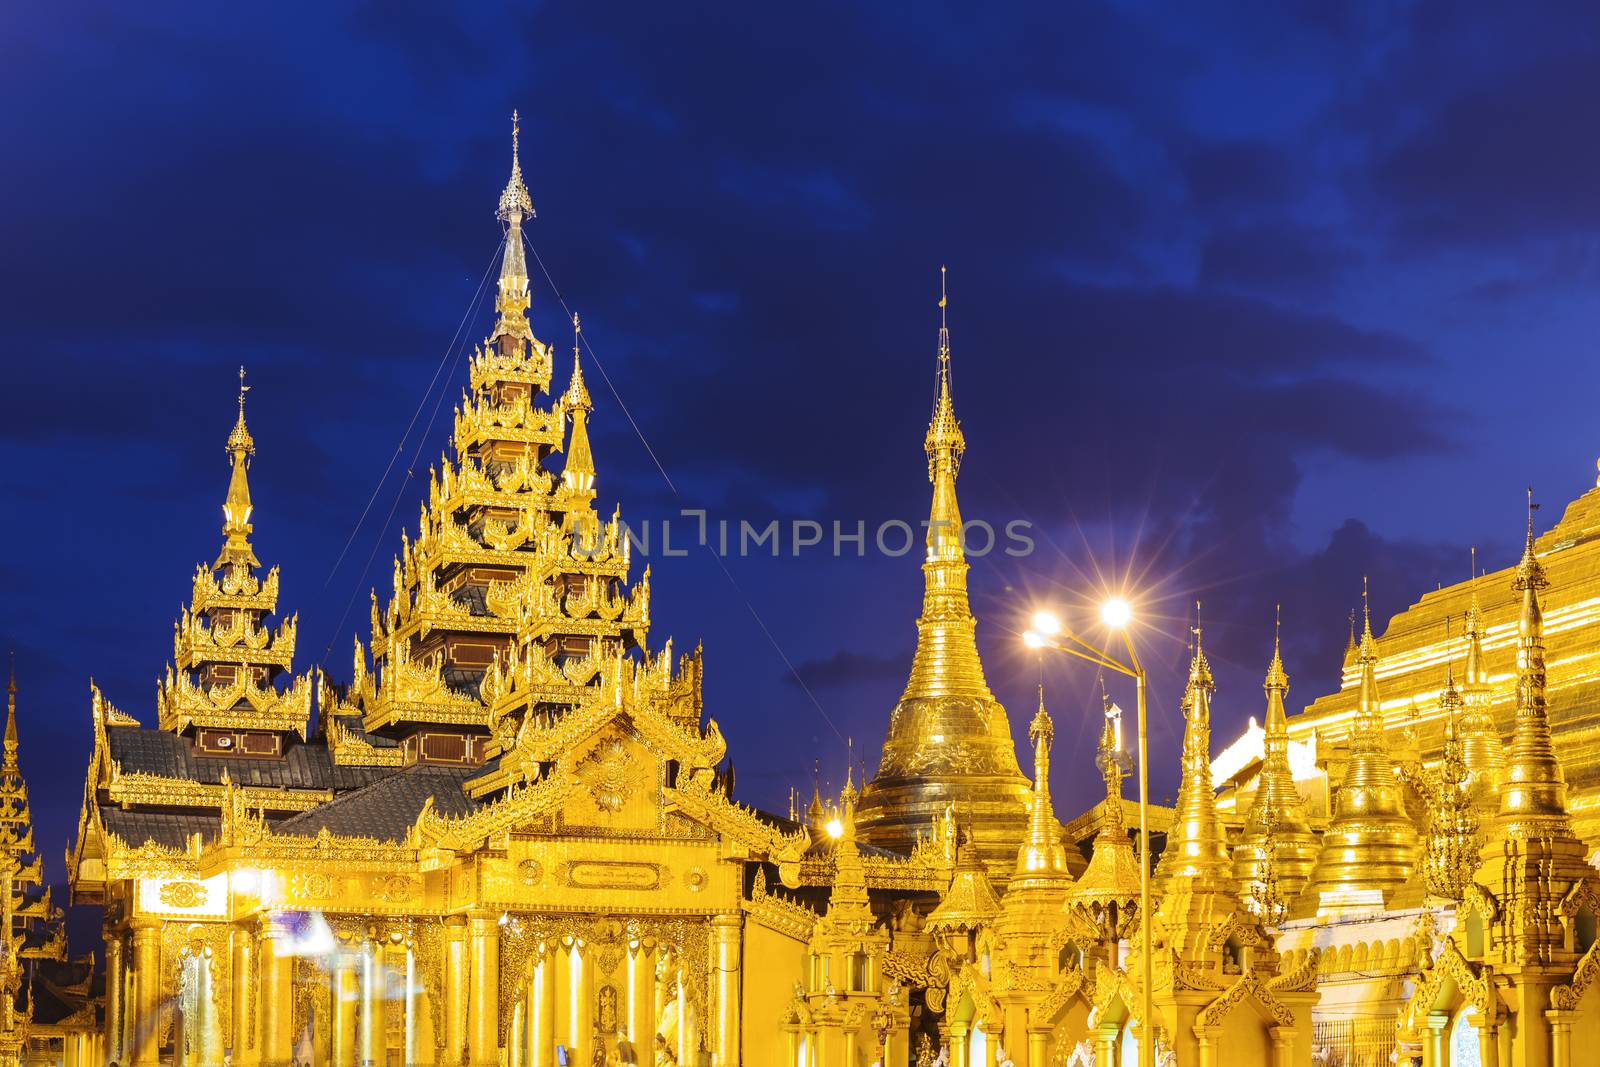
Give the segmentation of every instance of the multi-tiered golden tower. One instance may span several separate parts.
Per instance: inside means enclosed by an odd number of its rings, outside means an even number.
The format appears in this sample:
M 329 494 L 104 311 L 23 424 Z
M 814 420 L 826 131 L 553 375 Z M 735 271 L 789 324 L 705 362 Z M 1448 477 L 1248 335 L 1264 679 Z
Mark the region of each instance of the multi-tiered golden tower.
M 1296 785 L 1289 760 L 1285 699 L 1289 689 L 1289 678 L 1282 660 L 1279 638 L 1275 632 L 1273 656 L 1264 681 L 1267 701 L 1264 729 L 1264 754 L 1255 798 L 1245 817 L 1243 831 L 1233 850 L 1234 873 L 1250 900 L 1258 903 L 1257 911 L 1283 909 L 1305 888 L 1317 861 L 1318 841 L 1309 824 L 1305 802 Z
M 1029 811 L 1029 785 L 1019 768 L 1005 710 L 989 689 L 975 642 L 976 623 L 969 606 L 962 520 L 955 485 L 966 442 L 954 412 L 951 384 L 951 357 L 948 328 L 941 320 L 935 404 L 924 444 L 933 491 L 923 568 L 925 587 L 916 649 L 907 686 L 891 715 L 877 773 L 864 789 L 857 821 L 863 842 L 908 853 L 933 819 L 953 804 L 962 823 L 971 827 L 973 853 L 1000 879 L 1008 876 Z
M 174 662 L 158 687 L 157 706 L 160 729 L 191 738 L 198 751 L 255 756 L 282 755 L 287 737 L 306 738 L 311 709 L 311 676 L 300 676 L 281 689 L 277 682 L 291 672 L 299 617 L 293 614 L 273 629 L 268 620 L 277 612 L 279 569 L 273 566 L 263 579 L 251 541 L 253 508 L 247 473 L 256 448 L 245 419 L 245 373 L 241 367 L 237 420 L 226 442 L 232 471 L 223 507 L 223 546 L 213 565 L 196 567 L 191 601 L 174 625 Z
M 36 994 L 41 961 L 65 961 L 66 937 L 61 910 L 53 905 L 50 887 L 44 884 L 42 860 L 35 847 L 27 785 L 22 775 L 16 715 L 16 685 L 14 668 L 8 678 L 6 721 L 0 765 L 0 884 L 0 928 L 6 937 L 0 949 L 0 1065 L 21 1065 L 24 1046 L 41 1029 L 35 1024 Z

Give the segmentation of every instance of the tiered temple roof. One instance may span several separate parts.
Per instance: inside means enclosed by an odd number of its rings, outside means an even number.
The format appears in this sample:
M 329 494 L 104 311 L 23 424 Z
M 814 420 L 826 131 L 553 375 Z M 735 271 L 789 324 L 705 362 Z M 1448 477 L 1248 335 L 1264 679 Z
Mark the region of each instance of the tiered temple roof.
M 66 958 L 66 936 L 61 909 L 53 905 L 50 887 L 44 884 L 42 860 L 35 847 L 27 783 L 22 776 L 16 714 L 17 689 L 14 668 L 8 679 L 6 720 L 0 769 L 0 877 L 6 882 L 0 901 L 0 925 L 6 932 L 6 946 L 0 956 L 0 1054 L 16 1049 L 35 1010 L 34 988 L 42 961 L 64 962 Z

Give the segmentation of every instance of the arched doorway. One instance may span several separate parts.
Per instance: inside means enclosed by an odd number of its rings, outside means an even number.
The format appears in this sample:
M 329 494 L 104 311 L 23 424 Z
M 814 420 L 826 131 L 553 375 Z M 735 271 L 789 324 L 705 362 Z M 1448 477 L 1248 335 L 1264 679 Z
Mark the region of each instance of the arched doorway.
M 1481 1049 L 1479 1041 L 1479 1029 L 1476 1023 L 1476 1009 L 1467 1006 L 1457 1014 L 1451 1025 L 1448 1047 L 1448 1062 L 1451 1067 L 1481 1067 Z

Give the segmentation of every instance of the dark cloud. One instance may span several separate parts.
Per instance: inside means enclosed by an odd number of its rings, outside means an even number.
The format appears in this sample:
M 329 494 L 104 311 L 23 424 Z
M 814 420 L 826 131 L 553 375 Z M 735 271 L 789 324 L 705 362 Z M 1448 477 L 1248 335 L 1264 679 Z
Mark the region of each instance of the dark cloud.
M 802 685 L 813 690 L 846 686 L 865 681 L 876 681 L 899 677 L 909 669 L 909 656 L 880 656 L 848 650 L 841 650 L 826 659 L 812 660 L 797 664 L 794 673 L 785 673 L 784 678 L 787 683 L 798 687 Z
M 1328 228 L 1266 223 L 1220 229 L 1211 235 L 1203 248 L 1198 281 L 1204 286 L 1300 296 L 1325 293 L 1359 262 L 1359 256 Z
M 145 715 L 194 562 L 214 556 L 236 366 L 251 366 L 258 551 L 284 568 L 284 606 L 302 613 L 300 662 L 346 666 L 351 628 L 340 612 L 384 574 L 447 432 L 465 349 L 491 318 L 474 294 L 499 237 L 491 211 L 506 174 L 506 115 L 521 108 L 525 167 L 537 206 L 534 323 L 566 356 L 566 300 L 594 345 L 595 445 L 602 503 L 641 519 L 701 506 L 728 520 L 919 518 L 928 504 L 921 439 L 931 400 L 938 264 L 949 263 L 957 400 L 970 445 L 960 488 L 969 517 L 1033 522 L 1040 551 L 973 562 L 973 593 L 992 684 L 1025 726 L 1036 667 L 1018 651 L 1011 622 L 1028 596 L 1063 596 L 1130 572 L 1157 589 L 1151 654 L 1176 678 L 1187 604 L 1198 596 L 1240 708 L 1254 707 L 1272 604 L 1281 600 L 1298 693 L 1329 683 L 1361 572 L 1373 575 L 1375 604 L 1399 603 L 1453 570 L 1452 549 L 1415 536 L 1419 515 L 1458 514 L 1442 479 L 1382 480 L 1387 472 L 1470 467 L 1474 484 L 1512 476 L 1480 383 L 1501 369 L 1481 345 L 1480 299 L 1515 323 L 1585 275 L 1597 162 L 1580 105 L 1595 96 L 1592 12 L 1549 19 L 1442 4 L 1195 14 L 1038 4 L 1018 12 L 830 5 L 794 13 L 558 7 L 420 11 L 321 8 L 25 10 L 14 19 L 0 66 L 1 134 L 20 164 L 0 170 L 0 351 L 0 489 L 15 506 L 0 530 L 0 628 L 18 636 L 43 841 L 60 840 L 76 817 L 90 673 L 128 711 Z M 790 557 L 717 561 L 699 550 L 652 561 L 657 634 L 706 635 L 709 697 L 759 804 L 880 731 L 903 673 L 920 580 L 915 559 Z M 1348 524 L 1304 527 L 1302 495 L 1314 470 L 1320 491 L 1348 498 Z M 1488 249 L 1493 267 L 1416 266 L 1416 256 L 1466 245 Z M 1535 263 L 1526 249 L 1569 229 L 1579 236 Z M 1578 420 L 1551 420 L 1574 437 L 1540 455 L 1580 449 Z M 1524 360 L 1584 338 L 1530 340 Z

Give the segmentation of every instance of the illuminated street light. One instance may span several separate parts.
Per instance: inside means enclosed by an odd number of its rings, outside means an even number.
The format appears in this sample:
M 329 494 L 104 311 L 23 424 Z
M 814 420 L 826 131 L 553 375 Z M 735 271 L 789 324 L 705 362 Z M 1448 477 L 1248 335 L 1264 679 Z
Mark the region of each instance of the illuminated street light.
M 1143 979 L 1141 983 L 1141 1032 L 1138 1036 L 1138 1067 L 1155 1067 L 1153 988 L 1152 938 L 1142 931 L 1148 931 L 1151 916 L 1147 728 L 1146 674 L 1136 654 L 1129 630 L 1133 615 L 1131 604 L 1123 597 L 1113 597 L 1103 602 L 1100 609 L 1101 622 L 1108 628 L 1121 633 L 1128 657 L 1127 663 L 1113 657 L 1101 648 L 1064 629 L 1058 616 L 1047 610 L 1036 611 L 1032 618 L 1033 629 L 1023 635 L 1024 645 L 1033 650 L 1048 648 L 1074 656 L 1134 679 L 1137 697 L 1140 867 L 1140 951 Z

